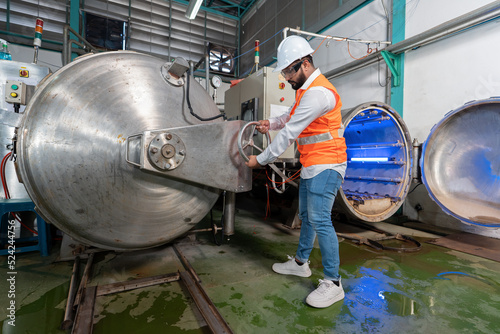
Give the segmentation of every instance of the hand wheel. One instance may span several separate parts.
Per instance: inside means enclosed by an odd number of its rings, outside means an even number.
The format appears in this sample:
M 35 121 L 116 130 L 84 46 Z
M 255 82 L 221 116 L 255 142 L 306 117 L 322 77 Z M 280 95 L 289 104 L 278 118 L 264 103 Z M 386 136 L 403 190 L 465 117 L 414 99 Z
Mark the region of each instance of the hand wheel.
M 249 157 L 245 154 L 244 150 L 250 146 L 256 149 L 262 153 L 263 149 L 255 145 L 253 138 L 256 126 L 260 124 L 257 120 L 246 124 L 240 129 L 238 136 L 238 149 L 240 154 L 245 161 L 249 161 Z M 266 134 L 268 142 L 268 146 L 271 142 L 271 138 L 268 131 Z M 244 134 L 248 136 L 248 138 L 243 138 Z M 246 130 L 251 127 L 251 132 Z

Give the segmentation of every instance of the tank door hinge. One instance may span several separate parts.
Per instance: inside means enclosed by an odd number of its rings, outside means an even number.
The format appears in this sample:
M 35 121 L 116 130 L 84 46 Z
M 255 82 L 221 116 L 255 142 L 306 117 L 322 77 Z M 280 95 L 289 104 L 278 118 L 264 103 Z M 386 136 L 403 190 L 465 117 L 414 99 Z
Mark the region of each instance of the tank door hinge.
M 413 149 L 412 156 L 413 161 L 412 162 L 412 179 L 414 183 L 422 183 L 421 172 L 420 160 L 422 151 L 422 143 L 419 143 L 417 139 L 415 137 L 412 144 Z
M 132 135 L 127 138 L 125 156 L 128 163 L 150 172 L 154 172 L 166 177 L 187 181 L 237 193 L 252 190 L 251 169 L 246 166 L 238 151 L 236 140 L 243 121 L 229 121 L 157 130 L 145 131 L 141 134 Z

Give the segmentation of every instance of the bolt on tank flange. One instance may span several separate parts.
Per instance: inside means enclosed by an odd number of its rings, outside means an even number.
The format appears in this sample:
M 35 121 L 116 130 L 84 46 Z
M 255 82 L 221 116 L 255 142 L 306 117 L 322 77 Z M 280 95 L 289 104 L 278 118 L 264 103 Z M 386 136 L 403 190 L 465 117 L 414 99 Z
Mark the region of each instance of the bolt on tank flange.
M 180 137 L 174 134 L 168 132 L 158 134 L 150 141 L 148 148 L 148 159 L 154 167 L 160 170 L 172 170 L 178 167 L 184 161 L 186 154 L 186 148 Z

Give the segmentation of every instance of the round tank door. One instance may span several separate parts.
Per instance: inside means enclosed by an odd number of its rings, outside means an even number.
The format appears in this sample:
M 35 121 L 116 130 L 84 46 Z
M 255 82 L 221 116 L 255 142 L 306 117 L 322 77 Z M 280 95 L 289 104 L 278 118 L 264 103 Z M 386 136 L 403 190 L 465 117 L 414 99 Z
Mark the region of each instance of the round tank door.
M 348 215 L 367 222 L 379 222 L 393 215 L 402 204 L 408 192 L 409 186 L 412 180 L 412 145 L 410 136 L 406 126 L 397 112 L 388 105 L 378 102 L 370 102 L 342 112 L 345 139 L 347 147 L 347 168 L 345 178 L 335 205 Z
M 464 222 L 477 225 L 492 227 L 500 227 L 500 97 L 470 102 L 459 108 L 450 112 L 438 123 L 433 127 L 427 139 L 423 145 L 420 164 L 422 173 L 422 179 L 432 199 L 448 214 Z

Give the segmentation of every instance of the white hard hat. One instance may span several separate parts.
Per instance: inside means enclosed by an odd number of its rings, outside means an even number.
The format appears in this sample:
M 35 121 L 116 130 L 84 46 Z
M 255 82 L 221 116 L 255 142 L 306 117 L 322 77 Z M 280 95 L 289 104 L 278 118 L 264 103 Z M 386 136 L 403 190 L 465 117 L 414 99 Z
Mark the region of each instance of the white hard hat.
M 282 41 L 278 47 L 277 52 L 277 65 L 273 72 L 277 72 L 283 70 L 296 60 L 306 56 L 312 54 L 314 51 L 309 44 L 303 37 L 297 35 L 293 35 L 286 38 Z

